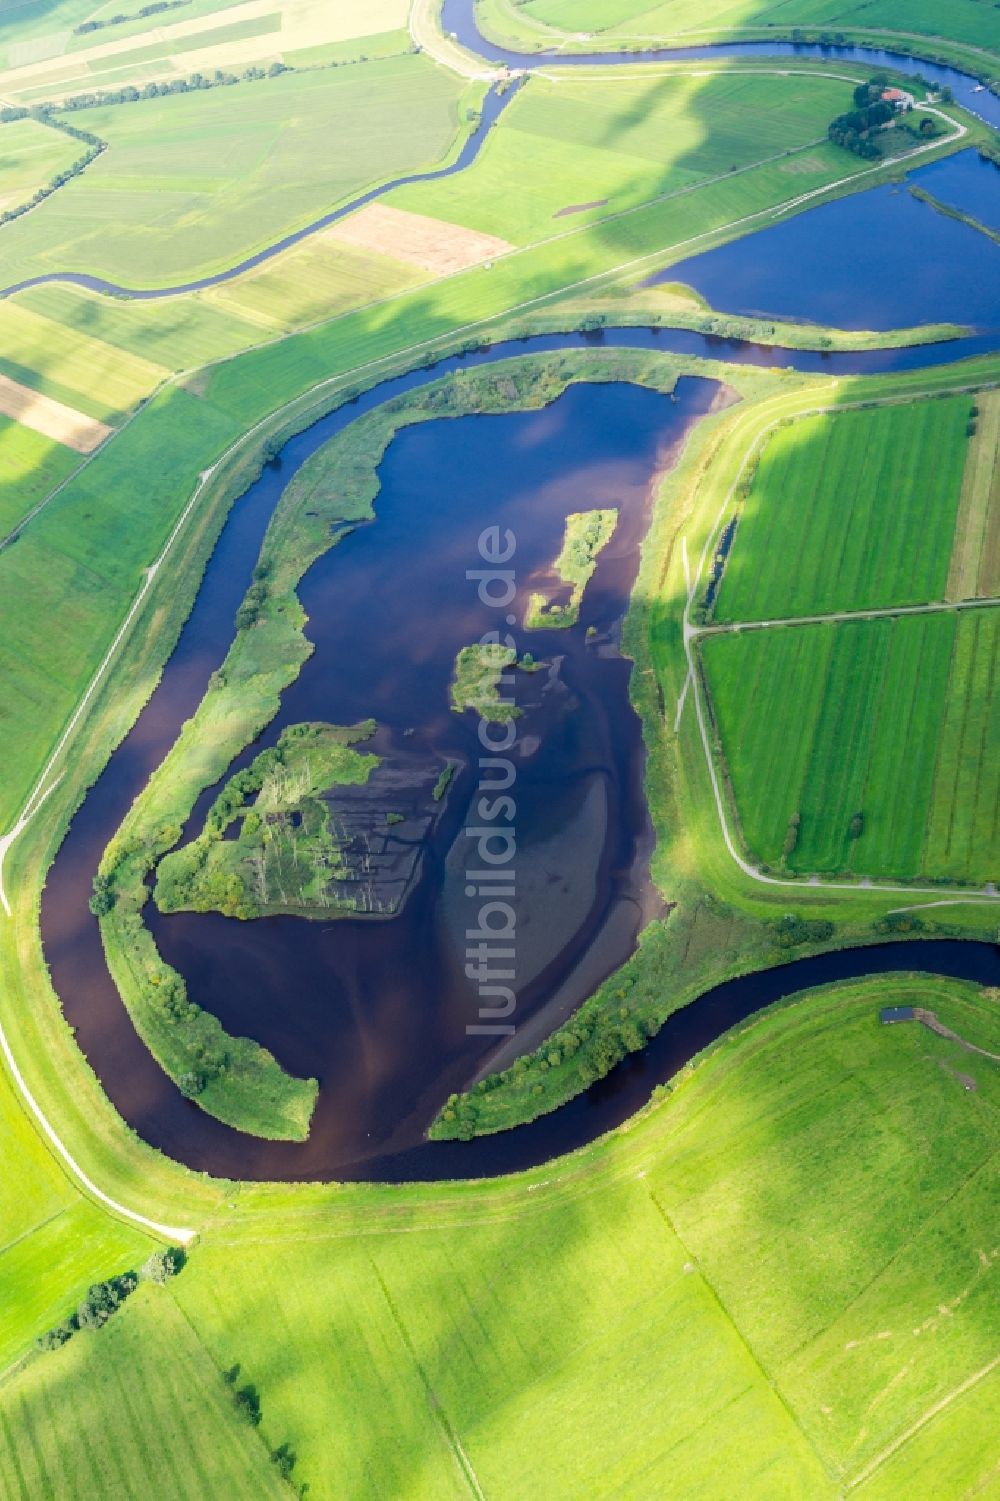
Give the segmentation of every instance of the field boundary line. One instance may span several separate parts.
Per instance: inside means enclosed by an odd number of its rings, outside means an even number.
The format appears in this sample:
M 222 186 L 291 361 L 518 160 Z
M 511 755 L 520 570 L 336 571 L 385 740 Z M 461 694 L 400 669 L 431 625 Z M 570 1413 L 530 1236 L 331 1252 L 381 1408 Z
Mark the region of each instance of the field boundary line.
M 828 1467 L 811 1439 L 801 1425 L 788 1401 L 781 1390 L 777 1379 L 770 1374 L 745 1333 L 723 1300 L 715 1285 L 704 1270 L 697 1255 L 693 1253 L 676 1226 L 670 1213 L 648 1181 L 644 1184 L 652 1205 L 695 1269 L 710 1298 L 735 1334 L 759 1375 L 765 1392 L 770 1392 L 783 1410 L 787 1418 L 807 1449 L 812 1453 L 821 1471 L 832 1480 Z
M 847 1491 L 851 1492 L 871 1478 L 891 1457 L 903 1447 L 923 1428 L 949 1406 L 991 1374 L 1000 1364 L 999 1354 L 993 1360 L 969 1377 L 962 1383 L 931 1406 L 912 1424 L 847 1483 Z
M 867 609 L 836 611 L 822 614 L 750 621 L 727 622 L 692 628 L 694 638 L 703 639 L 707 637 L 791 626 L 804 626 L 831 623 L 872 620 L 937 613 L 946 613 L 1000 606 L 1000 597 L 986 597 L 979 599 L 967 599 L 902 606 L 886 606 Z
M 382 1275 L 373 1258 L 369 1255 L 367 1259 L 380 1290 L 394 1326 L 408 1354 L 428 1398 L 432 1414 L 475 1501 L 487 1501 L 474 1467 L 468 1457 L 456 1430 L 448 1418 L 414 1345 L 411 1336 Z

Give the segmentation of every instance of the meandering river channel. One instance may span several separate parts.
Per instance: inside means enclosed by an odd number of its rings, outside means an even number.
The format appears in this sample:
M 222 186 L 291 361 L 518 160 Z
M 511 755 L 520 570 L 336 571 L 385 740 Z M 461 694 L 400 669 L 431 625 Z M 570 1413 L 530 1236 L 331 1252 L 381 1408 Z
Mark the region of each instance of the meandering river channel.
M 304 1145 L 256 1141 L 222 1126 L 181 1097 L 138 1039 L 108 973 L 86 898 L 100 855 L 135 795 L 169 748 L 224 655 L 268 519 L 286 482 L 317 448 L 361 412 L 449 372 L 524 352 L 580 347 L 588 335 L 544 336 L 450 360 L 384 384 L 292 440 L 230 514 L 185 629 L 154 696 L 76 816 L 48 880 L 41 913 L 46 958 L 79 1042 L 120 1113 L 145 1139 L 193 1167 L 236 1178 L 434 1179 L 495 1174 L 547 1160 L 615 1126 L 642 1104 L 652 1088 L 735 1022 L 804 986 L 885 970 L 918 968 L 1000 984 L 1000 957 L 991 945 L 940 941 L 886 945 L 808 959 L 720 986 L 673 1016 L 653 1042 L 584 1096 L 527 1128 L 466 1144 L 426 1144 L 422 1133 L 445 1098 L 484 1067 L 496 1040 L 468 1035 L 477 999 L 463 968 L 463 937 L 469 917 L 462 835 L 476 783 L 476 722 L 447 709 L 447 684 L 456 651 L 496 624 L 467 577 L 483 527 L 509 527 L 516 537 L 517 622 L 527 594 L 556 554 L 568 512 L 616 504 L 621 523 L 587 591 L 579 625 L 567 632 L 512 633 L 546 665 L 518 679 L 517 819 L 522 947 L 517 1020 L 554 1025 L 626 958 L 656 905 L 647 872 L 650 843 L 640 726 L 628 703 L 628 665 L 615 646 L 634 577 L 655 477 L 673 463 L 690 427 L 726 393 L 710 380 L 682 379 L 673 399 L 627 385 L 575 386 L 544 412 L 433 421 L 399 434 L 384 458 L 375 522 L 355 530 L 311 569 L 300 590 L 316 650 L 260 743 L 272 743 L 282 726 L 310 718 L 345 724 L 372 714 L 381 726 L 377 743 L 405 812 L 446 757 L 460 767 L 438 814 L 421 831 L 415 879 L 400 915 L 385 921 L 272 919 L 242 924 L 209 915 L 150 916 L 160 951 L 186 975 L 192 997 L 219 1016 L 229 1032 L 257 1037 L 293 1072 L 320 1076 L 321 1094 L 311 1138 Z M 660 349 L 730 361 L 844 374 L 922 368 L 1000 346 L 996 275 L 989 296 L 968 319 L 981 330 L 945 345 L 837 356 L 766 348 L 674 330 L 621 329 L 600 336 L 608 345 Z M 770 264 L 759 237 L 724 248 Z M 813 280 L 808 315 L 837 323 Z M 895 323 L 947 318 L 930 291 L 919 315 Z M 943 219 L 998 253 L 991 240 Z M 449 0 L 445 17 L 472 13 Z

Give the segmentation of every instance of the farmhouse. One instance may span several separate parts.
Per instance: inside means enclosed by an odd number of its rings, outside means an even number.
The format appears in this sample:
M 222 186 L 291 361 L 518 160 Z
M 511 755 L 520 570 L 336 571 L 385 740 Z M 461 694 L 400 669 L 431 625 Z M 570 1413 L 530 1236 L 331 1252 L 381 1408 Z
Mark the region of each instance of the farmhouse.
M 915 98 L 913 94 L 894 87 L 890 87 L 884 90 L 881 96 L 882 101 L 890 105 L 897 112 L 902 112 L 913 109 L 915 105 Z

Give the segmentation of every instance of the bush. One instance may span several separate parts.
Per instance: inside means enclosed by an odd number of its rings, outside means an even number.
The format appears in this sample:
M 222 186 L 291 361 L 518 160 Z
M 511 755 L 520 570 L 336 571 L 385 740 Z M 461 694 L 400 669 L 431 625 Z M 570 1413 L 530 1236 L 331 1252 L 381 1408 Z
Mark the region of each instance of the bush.
M 161 1251 L 154 1252 L 141 1267 L 139 1273 L 140 1279 L 161 1285 L 177 1274 L 183 1268 L 186 1259 L 185 1252 L 180 1247 L 169 1247 Z
M 806 920 L 794 914 L 788 914 L 769 925 L 779 947 L 788 948 L 806 944 L 826 942 L 834 934 L 834 924 L 828 920 L 820 919 Z

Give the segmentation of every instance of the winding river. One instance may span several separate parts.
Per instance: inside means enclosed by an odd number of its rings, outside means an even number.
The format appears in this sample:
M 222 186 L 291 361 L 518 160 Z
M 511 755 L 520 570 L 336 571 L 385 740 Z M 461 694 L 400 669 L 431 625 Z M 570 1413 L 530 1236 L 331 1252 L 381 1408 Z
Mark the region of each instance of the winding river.
M 48 879 L 41 912 L 46 958 L 78 1040 L 120 1113 L 146 1140 L 193 1167 L 240 1179 L 354 1178 L 381 1181 L 493 1175 L 547 1160 L 619 1124 L 646 1100 L 651 1089 L 734 1023 L 806 985 L 912 967 L 1000 985 L 1000 956 L 992 945 L 939 941 L 885 945 L 800 961 L 722 985 L 674 1015 L 654 1041 L 582 1097 L 526 1128 L 470 1143 L 426 1144 L 422 1133 L 446 1096 L 487 1066 L 496 1040 L 467 1035 L 477 1001 L 462 970 L 461 937 L 468 917 L 459 849 L 475 785 L 475 725 L 447 710 L 446 685 L 455 652 L 491 625 L 466 578 L 484 525 L 508 526 L 517 534 L 518 616 L 526 593 L 556 553 L 567 512 L 617 504 L 622 522 L 588 589 L 579 625 L 570 632 L 513 633 L 546 667 L 519 679 L 518 836 L 523 845 L 525 976 L 518 979 L 522 1043 L 551 1028 L 626 958 L 656 905 L 649 882 L 650 828 L 642 790 L 641 728 L 628 702 L 628 667 L 615 646 L 635 573 L 655 478 L 674 462 L 689 428 L 726 393 L 707 379 L 683 379 L 672 399 L 630 386 L 575 386 L 544 412 L 433 421 L 399 434 L 383 460 L 375 523 L 356 529 L 311 569 L 300 590 L 316 649 L 259 745 L 272 742 L 283 725 L 314 717 L 344 724 L 372 713 L 381 725 L 376 746 L 403 797 L 449 758 L 460 767 L 440 811 L 420 835 L 416 873 L 404 908 L 391 922 L 267 920 L 242 925 L 209 915 L 150 916 L 160 950 L 186 975 L 193 998 L 217 1014 L 230 1032 L 254 1035 L 294 1072 L 319 1074 L 322 1089 L 311 1138 L 304 1145 L 258 1141 L 228 1129 L 182 1098 L 137 1038 L 108 974 L 86 896 L 101 852 L 128 807 L 200 699 L 231 638 L 232 621 L 280 490 L 312 453 L 358 414 L 453 370 L 488 364 L 515 353 L 607 344 L 840 374 L 923 368 L 1000 346 L 996 323 L 946 345 L 859 354 L 824 354 L 767 348 L 666 329 L 546 336 L 485 350 L 385 383 L 293 439 L 230 514 L 187 623 L 157 691 L 76 816 Z

